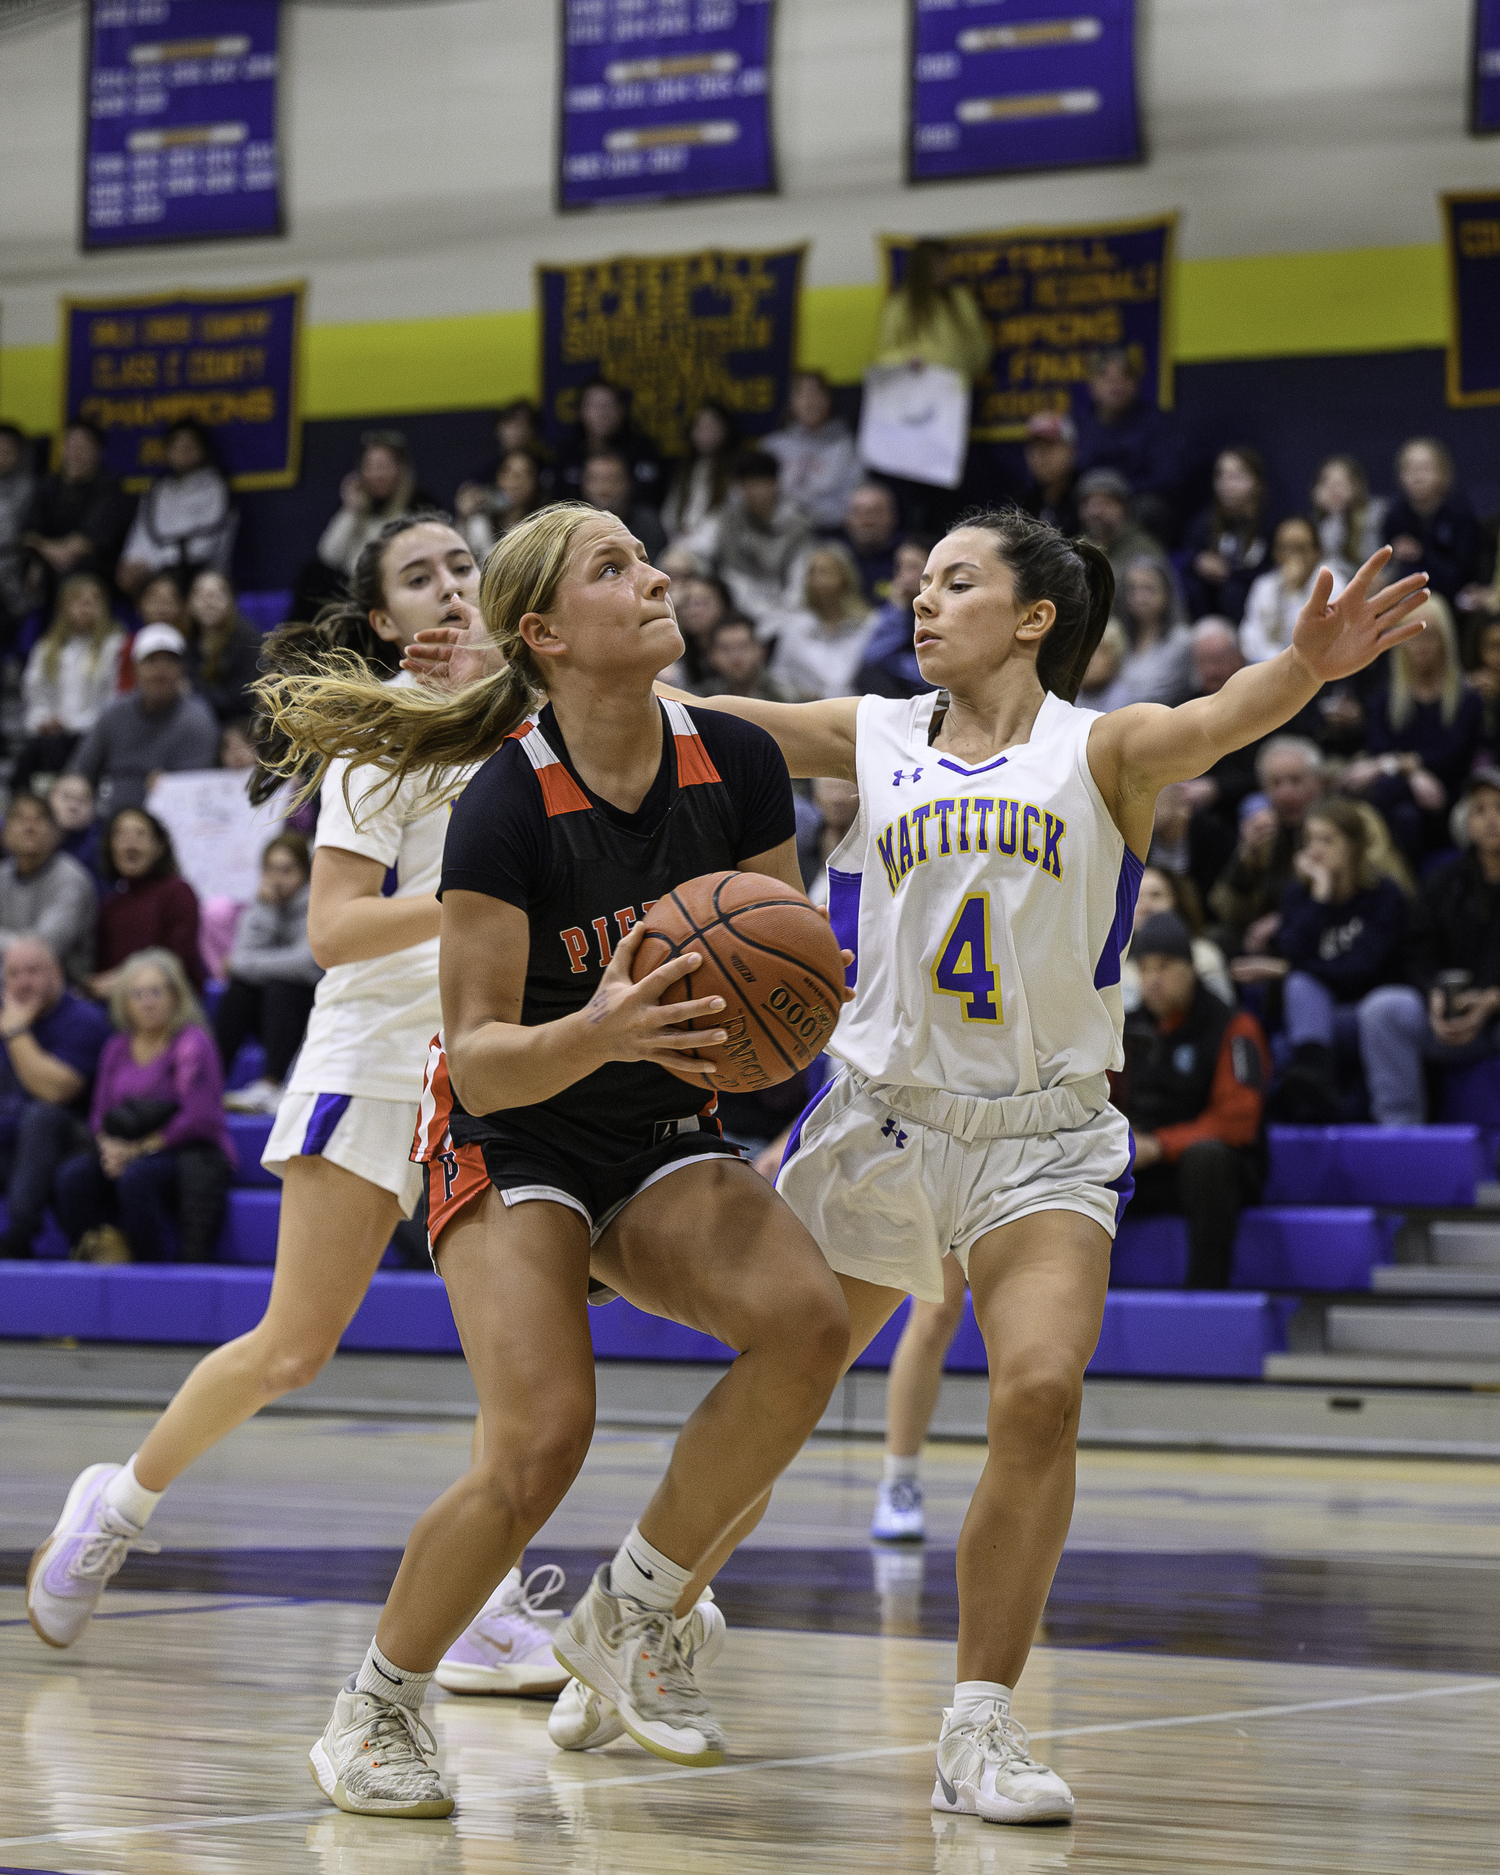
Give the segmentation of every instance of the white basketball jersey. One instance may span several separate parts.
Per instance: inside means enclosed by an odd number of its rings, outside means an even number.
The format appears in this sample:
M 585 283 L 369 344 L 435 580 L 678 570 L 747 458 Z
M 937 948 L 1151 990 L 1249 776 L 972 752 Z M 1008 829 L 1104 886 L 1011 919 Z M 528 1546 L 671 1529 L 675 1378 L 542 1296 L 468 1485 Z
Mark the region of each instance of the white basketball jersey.
M 1127 847 L 1087 766 L 1087 738 L 1096 715 L 1047 694 L 1027 742 L 972 767 L 928 744 L 938 692 L 907 701 L 865 697 L 858 706 L 856 759 L 860 815 L 829 863 L 829 912 L 842 944 L 855 951 L 855 1000 L 841 1012 L 832 1051 L 874 1081 L 983 1097 L 1023 1094 L 1080 1080 L 1123 1065 L 1120 960 L 1131 929 L 1142 863 Z

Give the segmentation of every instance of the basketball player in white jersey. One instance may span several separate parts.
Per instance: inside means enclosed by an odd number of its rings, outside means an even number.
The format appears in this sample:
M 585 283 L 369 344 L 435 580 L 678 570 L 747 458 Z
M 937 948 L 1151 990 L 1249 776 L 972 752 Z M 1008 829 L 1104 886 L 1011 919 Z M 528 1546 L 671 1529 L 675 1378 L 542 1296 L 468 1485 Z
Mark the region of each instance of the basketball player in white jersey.
M 906 702 L 867 697 L 788 706 L 739 698 L 689 699 L 695 708 L 728 709 L 770 732 L 794 775 L 856 782 L 861 814 L 829 865 L 831 918 L 842 945 L 855 951 L 854 992 L 832 1044 L 844 1064 L 795 1129 L 777 1186 L 838 1272 L 850 1311 L 852 1360 L 908 1293 L 936 1305 L 944 1298 L 944 1257 L 953 1255 L 969 1281 L 992 1376 L 987 1460 L 959 1541 L 959 1679 L 939 1744 L 933 1807 L 1005 1824 L 1065 1820 L 1074 1810 L 1065 1781 L 1035 1760 L 1009 1708 L 1050 1588 L 1071 1516 L 1082 1377 L 1101 1330 L 1113 1233 L 1133 1186 L 1128 1125 L 1108 1103 L 1107 1072 L 1123 1064 L 1120 972 L 1159 791 L 1284 725 L 1327 682 L 1351 675 L 1418 631 L 1424 574 L 1370 591 L 1391 552 L 1377 552 L 1331 605 L 1332 575 L 1321 571 L 1287 652 L 1239 673 L 1216 694 L 1173 709 L 1144 703 L 1099 716 L 1071 702 L 1110 614 L 1114 582 L 1103 554 L 1017 512 L 980 516 L 949 533 L 931 553 L 915 609 L 918 666 L 939 691 Z M 749 1509 L 684 1590 L 683 1607 L 760 1517 L 765 1499 Z M 407 652 L 408 668 L 441 666 L 454 634 L 435 630 Z M 575 1749 L 603 1742 L 619 1730 L 604 1701 Z
M 1144 703 L 1099 716 L 1071 703 L 1109 615 L 1114 583 L 1101 553 L 1019 513 L 983 515 L 951 532 L 931 553 L 916 606 L 915 648 L 923 676 L 942 689 L 910 701 L 844 699 L 797 706 L 711 698 L 771 732 L 795 776 L 834 776 L 857 782 L 861 814 L 829 865 L 831 918 L 842 943 L 856 952 L 855 999 L 843 1012 L 832 1049 L 844 1065 L 795 1128 L 777 1186 L 840 1274 L 851 1312 L 851 1355 L 865 1346 L 905 1293 L 940 1304 L 947 1255 L 964 1269 L 989 1357 L 988 1457 L 959 1540 L 959 1678 L 938 1745 L 934 1808 L 1004 1823 L 1068 1819 L 1074 1800 L 1062 1778 L 1034 1760 L 1009 1706 L 1050 1589 L 1071 1516 L 1082 1378 L 1102 1325 L 1112 1235 L 1133 1187 L 1129 1126 L 1108 1101 L 1107 1072 L 1123 1065 L 1120 972 L 1159 791 L 1287 723 L 1326 682 L 1349 676 L 1422 628 L 1407 616 L 1422 602 L 1425 574 L 1371 591 L 1391 552 L 1379 550 L 1331 605 L 1332 575 L 1322 570 L 1285 653 L 1235 675 L 1219 693 L 1172 709 Z M 747 1534 L 758 1506 L 719 1553 Z
M 399 1218 L 411 1215 L 422 1192 L 422 1169 L 409 1161 L 428 1046 L 439 1024 L 437 889 L 451 802 L 467 772 L 411 777 L 391 791 L 372 769 L 346 794 L 341 763 L 323 782 L 308 918 L 310 939 L 327 968 L 261 1163 L 283 1180 L 275 1273 L 266 1314 L 255 1328 L 204 1357 L 128 1463 L 90 1465 L 74 1483 L 57 1526 L 33 1559 L 28 1581 L 28 1615 L 41 1638 L 59 1649 L 76 1642 L 131 1547 L 153 1548 L 140 1534 L 165 1489 L 187 1466 L 265 1404 L 311 1382 L 335 1350 L 362 1299 Z M 443 625 L 459 633 L 477 624 L 478 569 L 467 545 L 442 515 L 393 520 L 358 557 L 349 603 L 326 608 L 314 626 L 285 626 L 267 645 L 272 667 L 303 668 L 338 652 L 358 654 L 372 670 L 390 675 L 418 629 Z M 454 1652 L 454 1691 L 553 1692 L 566 1682 L 516 1570 L 511 1572 Z M 473 654 L 448 673 L 452 682 L 483 674 L 483 659 Z

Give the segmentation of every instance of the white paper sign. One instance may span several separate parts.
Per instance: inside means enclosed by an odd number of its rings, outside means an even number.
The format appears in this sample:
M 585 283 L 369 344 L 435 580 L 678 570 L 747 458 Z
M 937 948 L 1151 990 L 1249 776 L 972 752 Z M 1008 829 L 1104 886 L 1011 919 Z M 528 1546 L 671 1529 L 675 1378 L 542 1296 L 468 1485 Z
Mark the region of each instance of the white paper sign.
M 955 488 L 962 479 L 969 433 L 970 389 L 965 377 L 947 367 L 923 364 L 871 367 L 866 373 L 857 453 L 868 468 L 938 487 Z
M 282 828 L 290 789 L 285 788 L 259 809 L 250 803 L 247 791 L 252 771 L 222 769 L 160 774 L 145 805 L 170 831 L 180 870 L 201 900 L 221 895 L 244 905 L 254 900 L 258 891 L 261 855 L 266 843 Z

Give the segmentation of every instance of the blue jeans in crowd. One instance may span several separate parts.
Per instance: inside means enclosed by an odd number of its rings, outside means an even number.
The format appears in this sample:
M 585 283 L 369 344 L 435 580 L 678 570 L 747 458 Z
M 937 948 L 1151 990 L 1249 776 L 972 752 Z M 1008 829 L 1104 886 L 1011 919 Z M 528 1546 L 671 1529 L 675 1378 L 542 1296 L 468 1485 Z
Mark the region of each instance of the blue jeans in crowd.
M 1293 1048 L 1309 1043 L 1320 1044 L 1333 1049 L 1341 1058 L 1354 1059 L 1358 1041 L 1358 1006 L 1341 1004 L 1320 980 L 1305 972 L 1293 970 L 1285 979 L 1283 990 L 1283 1015 L 1285 1036 Z
M 1424 1063 L 1428 1061 L 1450 1067 L 1470 1066 L 1500 1052 L 1500 1025 L 1491 1025 L 1465 1047 L 1449 1047 L 1439 1042 L 1433 1032 L 1424 996 L 1413 987 L 1394 985 L 1372 991 L 1358 1009 L 1359 1042 L 1373 1118 L 1377 1124 L 1411 1126 L 1423 1124 L 1427 1120 Z
M 56 1171 L 65 1158 L 89 1137 L 86 1123 L 66 1107 L 40 1100 L 29 1100 L 0 1116 L 0 1179 L 4 1180 L 8 1221 L 0 1242 L 0 1258 L 30 1258 L 33 1242 L 42 1229 Z
M 56 1205 L 60 1221 L 75 1246 L 87 1230 L 113 1224 L 123 1231 L 135 1262 L 171 1261 L 174 1245 L 180 1262 L 203 1262 L 215 1259 L 231 1174 L 229 1161 L 216 1145 L 197 1143 L 142 1156 L 127 1165 L 116 1180 L 104 1174 L 95 1147 L 66 1160 L 57 1176 Z

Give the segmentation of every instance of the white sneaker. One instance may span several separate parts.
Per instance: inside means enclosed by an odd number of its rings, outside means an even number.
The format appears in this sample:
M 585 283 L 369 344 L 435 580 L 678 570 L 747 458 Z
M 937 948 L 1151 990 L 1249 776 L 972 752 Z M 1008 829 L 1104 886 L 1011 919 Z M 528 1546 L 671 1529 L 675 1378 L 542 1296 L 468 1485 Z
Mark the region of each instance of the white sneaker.
M 239 1113 L 273 1115 L 277 1112 L 283 1093 L 281 1084 L 262 1078 L 242 1088 L 228 1092 L 223 1097 L 222 1104 L 227 1110 Z
M 602 1748 L 627 1732 L 615 1703 L 575 1678 L 570 1680 L 548 1714 L 547 1734 L 560 1749 L 577 1752 Z M 727 1631 L 725 1617 L 714 1601 L 712 1587 L 707 1587 L 690 1613 L 674 1624 L 690 1670 L 711 1664 L 722 1648 Z
M 873 1540 L 893 1542 L 921 1542 L 926 1537 L 922 1486 L 919 1479 L 913 1478 L 880 1483 L 870 1534 Z
M 1018 1722 L 993 1707 L 988 1713 L 962 1723 L 955 1722 L 951 1709 L 944 1709 L 944 1722 L 937 1749 L 937 1776 L 932 1798 L 932 1809 L 955 1814 L 972 1814 L 992 1823 L 1021 1824 L 1072 1820 L 1075 1798 L 1062 1778 L 1030 1756 L 1027 1732 Z
M 27 1575 L 27 1612 L 34 1630 L 46 1644 L 61 1649 L 70 1646 L 85 1630 L 106 1587 L 133 1548 L 155 1554 L 160 1545 L 145 1539 L 138 1527 L 106 1504 L 104 1489 L 122 1467 L 108 1462 L 87 1467 L 73 1483 L 55 1528 L 34 1553 Z
M 549 1564 L 532 1571 L 523 1584 L 518 1566 L 504 1580 L 497 1595 L 445 1655 L 433 1677 L 443 1689 L 459 1694 L 524 1695 L 557 1694 L 570 1679 L 553 1654 L 552 1631 L 537 1617 L 557 1613 L 540 1606 L 561 1588 L 566 1578 L 560 1567 Z
M 614 1595 L 608 1587 L 610 1564 L 600 1566 L 587 1592 L 560 1629 L 553 1645 L 558 1658 L 578 1680 L 613 1703 L 627 1733 L 647 1750 L 671 1762 L 696 1767 L 723 1763 L 723 1734 L 693 1678 L 689 1653 L 669 1611 L 650 1609 L 628 1597 Z
M 418 1712 L 396 1702 L 357 1690 L 353 1675 L 337 1696 L 328 1727 L 310 1751 L 309 1764 L 315 1783 L 341 1810 L 360 1815 L 433 1819 L 451 1814 L 455 1802 L 437 1771 L 435 1737 Z

